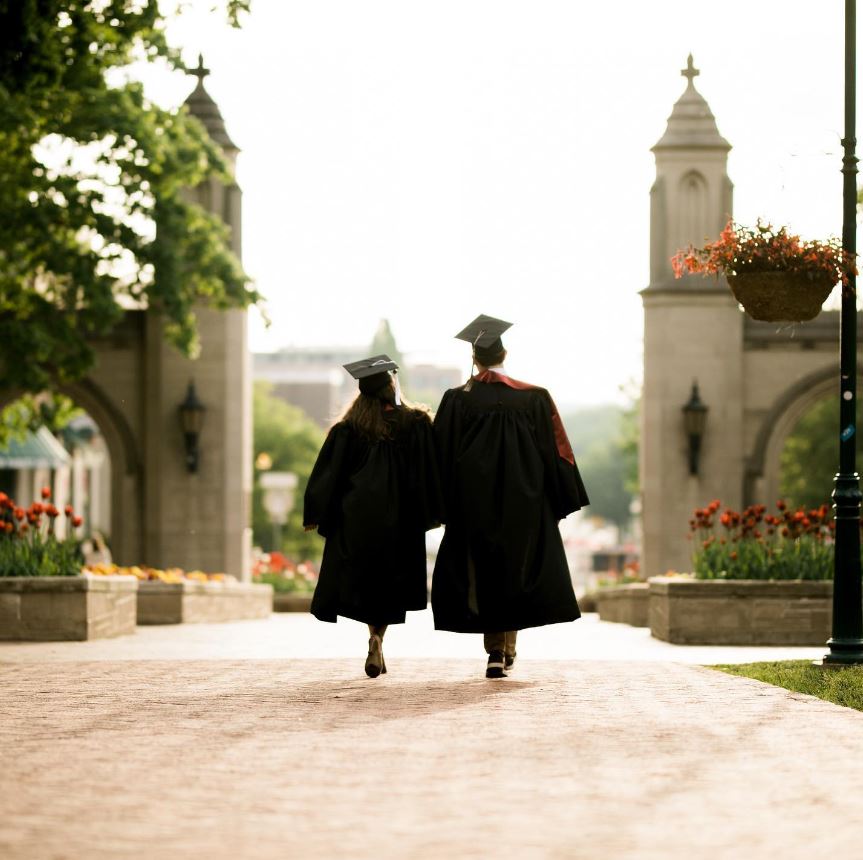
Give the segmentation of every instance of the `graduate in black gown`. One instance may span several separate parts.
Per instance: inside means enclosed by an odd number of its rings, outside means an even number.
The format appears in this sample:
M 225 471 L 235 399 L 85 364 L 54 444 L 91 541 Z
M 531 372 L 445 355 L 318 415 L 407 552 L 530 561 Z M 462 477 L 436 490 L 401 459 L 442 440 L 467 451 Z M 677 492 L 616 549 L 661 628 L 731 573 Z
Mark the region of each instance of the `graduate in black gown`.
M 589 503 L 567 436 L 550 395 L 545 389 L 509 378 L 502 364 L 507 353 L 499 336 L 512 324 L 481 315 L 456 337 L 471 342 L 477 372 L 464 386 L 446 391 L 435 418 L 446 514 L 446 529 L 433 572 L 432 599 L 436 629 L 483 634 L 489 658 L 486 677 L 503 677 L 515 660 L 516 630 L 577 619 L 580 615 L 558 526 L 559 520 Z
M 406 611 L 427 608 L 426 530 L 439 525 L 442 516 L 438 468 L 431 418 L 426 410 L 402 404 L 395 374 L 398 365 L 383 354 L 344 366 L 359 382 L 360 393 L 328 434 L 307 484 L 304 500 L 304 524 L 307 531 L 316 528 L 326 540 L 318 583 L 312 600 L 311 611 L 320 620 L 335 623 L 339 615 L 368 624 L 370 636 L 366 673 L 372 678 L 386 672 L 381 643 L 388 625 L 404 623 Z

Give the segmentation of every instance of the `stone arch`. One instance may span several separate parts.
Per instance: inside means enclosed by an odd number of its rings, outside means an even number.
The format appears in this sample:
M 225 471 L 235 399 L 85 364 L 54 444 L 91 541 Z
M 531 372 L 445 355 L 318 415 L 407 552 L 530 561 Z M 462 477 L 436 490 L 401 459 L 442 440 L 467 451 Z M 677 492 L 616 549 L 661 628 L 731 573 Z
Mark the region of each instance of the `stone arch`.
M 680 179 L 678 185 L 678 202 L 677 213 L 678 223 L 677 234 L 686 237 L 686 242 L 701 246 L 711 230 L 709 212 L 710 204 L 707 180 L 699 170 L 689 170 Z
M 832 365 L 813 372 L 790 386 L 778 396 L 762 419 L 752 452 L 747 461 L 744 477 L 743 500 L 746 505 L 758 502 L 771 504 L 780 496 L 780 458 L 786 439 L 801 418 L 815 405 L 825 397 L 836 395 L 838 429 L 838 369 Z M 858 365 L 858 378 L 863 372 L 863 365 Z
M 59 386 L 58 391 L 66 395 L 89 414 L 98 425 L 107 446 L 111 462 L 111 542 L 113 558 L 120 563 L 133 563 L 141 557 L 143 525 L 142 516 L 142 474 L 140 453 L 131 427 L 120 409 L 91 378 Z M 22 396 L 20 391 L 6 391 L 0 397 L 0 409 Z
M 107 445 L 111 460 L 111 517 L 112 529 L 111 542 L 114 559 L 121 563 L 134 563 L 142 557 L 143 513 L 141 467 L 141 459 L 133 432 L 125 416 L 119 408 L 92 379 L 85 379 L 79 382 L 61 386 L 60 391 L 68 396 L 89 413 L 99 426 Z

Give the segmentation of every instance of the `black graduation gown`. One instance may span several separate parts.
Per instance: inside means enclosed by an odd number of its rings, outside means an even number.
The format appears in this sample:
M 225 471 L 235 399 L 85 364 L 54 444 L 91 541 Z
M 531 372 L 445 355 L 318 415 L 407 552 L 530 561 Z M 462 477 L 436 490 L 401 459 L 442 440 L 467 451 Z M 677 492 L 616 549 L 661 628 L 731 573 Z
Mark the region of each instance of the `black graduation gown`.
M 555 438 L 551 398 L 544 389 L 518 390 L 500 382 L 473 382 L 469 391 L 463 388 L 447 390 L 435 419 L 446 513 L 446 529 L 433 573 L 432 600 L 436 628 L 459 632 L 498 632 L 574 620 L 580 616 L 558 526 L 559 519 L 589 503 L 577 466 L 560 456 Z
M 393 438 L 371 443 L 346 422 L 337 423 L 329 432 L 310 476 L 304 498 L 304 524 L 317 524 L 319 532 L 326 540 L 319 578 L 312 601 L 311 612 L 321 621 L 336 622 L 338 615 L 375 625 L 404 623 L 406 610 L 423 610 L 427 604 L 427 570 L 424 532 L 441 522 L 441 499 L 432 423 L 425 413 L 397 408 L 387 415 Z

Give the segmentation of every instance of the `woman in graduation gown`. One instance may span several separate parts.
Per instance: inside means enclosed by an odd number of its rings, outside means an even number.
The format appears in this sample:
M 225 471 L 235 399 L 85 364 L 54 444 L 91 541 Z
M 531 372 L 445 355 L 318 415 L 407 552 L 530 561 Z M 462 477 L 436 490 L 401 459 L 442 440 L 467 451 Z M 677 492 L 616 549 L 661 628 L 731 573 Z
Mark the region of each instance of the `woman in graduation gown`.
M 441 499 L 432 422 L 427 411 L 402 404 L 395 376 L 397 365 L 383 354 L 344 366 L 359 382 L 360 392 L 341 419 L 330 430 L 309 479 L 304 499 L 304 524 L 307 530 L 316 528 L 326 540 L 318 583 L 312 600 L 311 611 L 320 620 L 335 623 L 339 615 L 368 624 L 370 636 L 366 673 L 372 678 L 386 672 L 381 643 L 388 625 L 404 623 L 407 610 L 423 610 L 427 604 L 427 571 L 424 533 L 441 522 Z
M 589 502 L 565 432 L 552 399 L 545 389 L 509 378 L 502 364 L 506 354 L 499 336 L 511 324 L 482 315 L 456 337 L 472 342 L 478 373 L 463 386 L 446 392 L 435 419 L 444 495 L 446 529 L 434 569 L 432 600 L 436 629 L 484 633 L 488 656 L 487 677 L 502 677 L 514 662 L 516 630 L 577 619 L 580 615 L 557 522 Z

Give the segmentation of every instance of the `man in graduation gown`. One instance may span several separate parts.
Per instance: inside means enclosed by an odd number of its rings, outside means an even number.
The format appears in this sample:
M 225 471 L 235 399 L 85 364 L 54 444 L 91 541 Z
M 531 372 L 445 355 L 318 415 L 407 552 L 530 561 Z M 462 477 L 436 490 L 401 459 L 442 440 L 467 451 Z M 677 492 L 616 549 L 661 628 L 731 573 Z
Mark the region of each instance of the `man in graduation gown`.
M 556 407 L 545 389 L 509 378 L 503 365 L 506 354 L 500 336 L 512 324 L 481 315 L 456 337 L 472 343 L 477 373 L 464 386 L 446 391 L 434 422 L 440 458 L 447 526 L 433 572 L 432 601 L 436 629 L 483 634 L 488 655 L 487 677 L 503 677 L 515 660 L 516 633 L 519 629 L 575 620 L 580 616 L 557 522 L 589 501 Z

